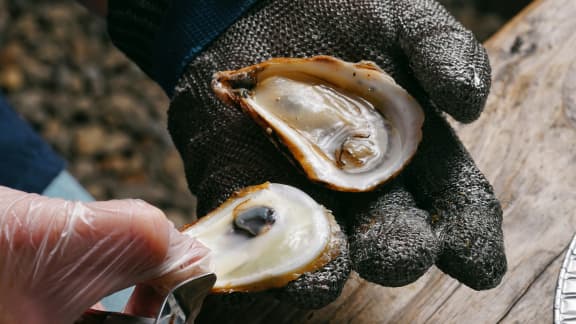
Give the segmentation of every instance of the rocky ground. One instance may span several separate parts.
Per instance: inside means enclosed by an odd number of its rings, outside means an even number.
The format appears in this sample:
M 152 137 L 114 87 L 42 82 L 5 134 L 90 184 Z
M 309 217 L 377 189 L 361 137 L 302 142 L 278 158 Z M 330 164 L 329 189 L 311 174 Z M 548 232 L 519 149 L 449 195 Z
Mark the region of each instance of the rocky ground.
M 166 108 L 169 103 L 160 88 L 146 78 L 142 72 L 113 47 L 106 33 L 104 21 L 91 15 L 71 0 L 0 0 L 0 88 L 15 108 L 69 163 L 69 169 L 96 199 L 129 198 L 141 198 L 159 207 L 180 226 L 194 218 L 195 199 L 188 192 L 183 174 L 182 164 L 166 129 Z M 526 0 L 508 1 L 503 7 L 494 1 L 441 0 L 453 13 L 482 40 L 498 29 Z

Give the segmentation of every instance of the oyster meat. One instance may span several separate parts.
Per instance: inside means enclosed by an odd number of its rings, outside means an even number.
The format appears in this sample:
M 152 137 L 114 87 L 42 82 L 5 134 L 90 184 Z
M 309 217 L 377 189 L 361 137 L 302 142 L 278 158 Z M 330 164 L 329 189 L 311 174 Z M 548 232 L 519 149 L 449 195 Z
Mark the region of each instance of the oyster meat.
M 280 184 L 267 183 L 257 186 L 249 187 L 237 193 L 218 208 L 184 230 L 186 234 L 194 237 L 210 249 L 213 269 L 218 277 L 212 292 L 220 293 L 233 292 L 254 292 L 272 288 L 283 287 L 289 282 L 298 278 L 301 274 L 319 269 L 338 256 L 342 237 L 338 235 L 340 229 L 332 214 L 303 192 L 293 187 Z
M 224 102 L 237 104 L 262 126 L 279 147 L 285 148 L 310 179 L 339 191 L 368 191 L 387 181 L 401 171 L 414 154 L 421 139 L 421 129 L 424 117 L 423 111 L 417 102 L 387 74 L 372 62 L 349 63 L 329 56 L 317 56 L 309 58 L 276 58 L 234 71 L 216 72 L 211 85 L 217 96 Z

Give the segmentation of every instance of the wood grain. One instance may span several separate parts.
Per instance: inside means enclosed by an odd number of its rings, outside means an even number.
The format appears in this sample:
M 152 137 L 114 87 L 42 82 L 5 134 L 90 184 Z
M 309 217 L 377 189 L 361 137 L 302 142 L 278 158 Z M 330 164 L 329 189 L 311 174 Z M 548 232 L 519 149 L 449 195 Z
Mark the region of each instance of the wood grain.
M 554 289 L 564 253 L 576 228 L 576 0 L 540 0 L 533 3 L 486 43 L 493 69 L 493 86 L 485 111 L 478 121 L 468 125 L 452 123 L 481 170 L 487 175 L 504 207 L 504 231 L 509 270 L 500 286 L 488 291 L 478 292 L 465 287 L 434 268 L 415 283 L 401 288 L 385 288 L 364 281 L 353 274 L 342 296 L 334 303 L 323 309 L 312 312 L 299 311 L 283 305 L 266 304 L 258 315 L 243 317 L 241 322 L 266 323 L 493 323 L 501 321 L 507 323 L 546 323 L 552 320 Z

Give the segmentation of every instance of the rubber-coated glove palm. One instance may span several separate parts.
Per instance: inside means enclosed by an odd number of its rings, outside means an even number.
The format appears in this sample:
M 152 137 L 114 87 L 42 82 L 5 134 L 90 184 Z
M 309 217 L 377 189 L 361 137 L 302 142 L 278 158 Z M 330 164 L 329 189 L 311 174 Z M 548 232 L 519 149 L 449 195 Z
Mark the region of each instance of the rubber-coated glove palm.
M 401 286 L 417 280 L 434 263 L 445 272 L 474 289 L 485 289 L 497 286 L 506 269 L 501 226 L 502 211 L 489 183 L 479 171 L 439 111 L 446 111 L 459 121 L 470 122 L 478 117 L 484 105 L 490 84 L 490 69 L 485 49 L 434 0 L 272 0 L 260 1 L 188 63 L 175 87 L 169 113 L 169 130 L 183 158 L 190 190 L 199 197 L 198 214 L 202 215 L 215 208 L 237 189 L 267 181 L 291 184 L 304 190 L 333 211 L 349 235 L 351 265 L 363 278 L 387 286 Z M 320 54 L 331 55 L 347 61 L 372 60 L 390 74 L 420 101 L 426 112 L 423 141 L 416 156 L 406 171 L 394 181 L 371 193 L 351 194 L 332 192 L 309 182 L 275 148 L 256 124 L 236 107 L 226 106 L 216 98 L 210 87 L 212 74 L 218 71 L 238 69 L 274 57 L 306 57 Z M 345 254 L 326 268 L 297 280 L 284 290 L 282 296 L 302 307 L 320 307 L 338 296 L 347 274 L 348 264 Z M 145 71 L 147 62 L 140 60 Z M 168 23 L 176 21 L 169 16 Z

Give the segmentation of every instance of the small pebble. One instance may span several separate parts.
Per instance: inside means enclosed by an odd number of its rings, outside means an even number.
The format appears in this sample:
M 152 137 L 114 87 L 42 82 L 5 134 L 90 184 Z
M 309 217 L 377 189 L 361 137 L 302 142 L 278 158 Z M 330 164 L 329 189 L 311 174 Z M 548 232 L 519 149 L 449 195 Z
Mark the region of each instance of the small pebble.
M 24 77 L 20 69 L 15 66 L 12 65 L 3 67 L 0 71 L 0 86 L 4 91 L 9 92 L 13 92 L 19 90 L 23 87 L 24 83 Z

